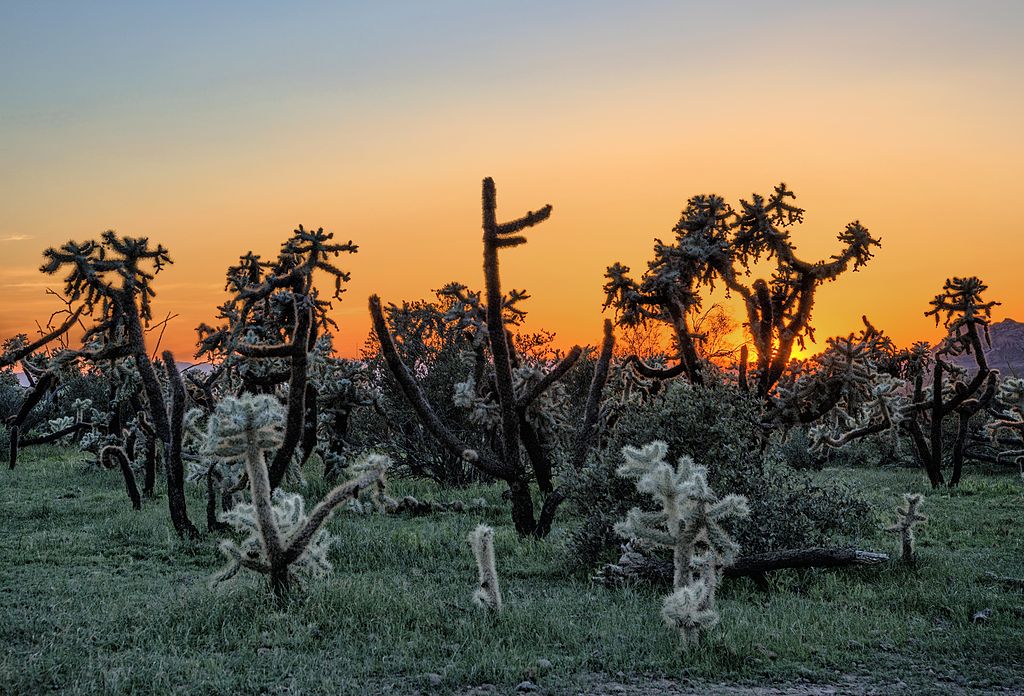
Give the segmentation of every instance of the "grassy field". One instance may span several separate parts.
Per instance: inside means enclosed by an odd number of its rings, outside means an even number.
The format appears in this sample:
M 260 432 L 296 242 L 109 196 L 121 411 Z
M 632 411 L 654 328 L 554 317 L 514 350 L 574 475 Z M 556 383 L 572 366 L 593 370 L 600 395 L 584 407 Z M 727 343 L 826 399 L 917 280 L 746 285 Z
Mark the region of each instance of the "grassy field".
M 131 512 L 117 472 L 93 471 L 60 450 L 27 450 L 17 470 L 4 472 L 0 499 L 0 644 L 0 694 L 25 694 L 52 691 L 71 693 L 512 693 L 521 681 L 531 680 L 541 693 L 707 693 L 738 686 L 775 685 L 786 693 L 828 693 L 823 684 L 851 692 L 908 693 L 1024 691 L 1024 592 L 984 581 L 983 571 L 1024 578 L 1022 486 L 1016 477 L 971 476 L 956 493 L 927 493 L 922 475 L 909 471 L 827 471 L 822 475 L 849 479 L 878 503 L 880 524 L 904 491 L 925 491 L 930 522 L 920 535 L 920 563 L 853 570 L 777 573 L 767 594 L 746 580 L 726 581 L 720 604 L 722 624 L 699 648 L 683 655 L 676 637 L 660 623 L 660 591 L 644 588 L 606 589 L 565 567 L 564 533 L 571 518 L 546 542 L 521 541 L 512 532 L 497 488 L 459 493 L 460 499 L 482 495 L 494 504 L 490 511 L 410 518 L 340 513 L 329 525 L 337 537 L 331 578 L 296 594 L 288 606 L 280 609 L 260 583 L 248 579 L 214 592 L 206 579 L 222 564 L 215 537 L 189 544 L 173 536 L 164 500 L 147 501 L 140 513 Z M 476 571 L 464 537 L 480 520 L 493 524 L 507 610 L 498 619 L 484 615 L 469 604 Z M 395 491 L 443 499 L 449 494 L 398 481 Z M 880 531 L 860 547 L 890 551 L 894 539 Z M 989 620 L 972 624 L 972 614 L 990 608 Z M 197 498 L 190 503 L 194 520 L 203 510 Z

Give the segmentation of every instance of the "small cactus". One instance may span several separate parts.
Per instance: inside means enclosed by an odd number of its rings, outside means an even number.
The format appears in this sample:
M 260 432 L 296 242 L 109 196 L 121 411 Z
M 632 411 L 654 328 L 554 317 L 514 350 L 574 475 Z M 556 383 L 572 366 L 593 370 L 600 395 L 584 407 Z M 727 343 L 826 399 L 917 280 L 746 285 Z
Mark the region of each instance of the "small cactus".
M 886 529 L 888 531 L 899 535 L 901 558 L 904 563 L 911 563 L 915 561 L 915 546 L 914 528 L 917 524 L 926 522 L 928 518 L 917 511 L 924 500 L 924 496 L 920 494 L 905 494 L 906 510 L 898 506 L 894 509 L 898 516 L 895 522 Z
M 653 441 L 642 448 L 624 447 L 625 463 L 616 471 L 620 476 L 636 479 L 637 490 L 650 495 L 661 504 L 661 511 L 652 512 L 631 508 L 626 518 L 615 526 L 616 532 L 624 537 L 638 540 L 650 546 L 673 549 L 674 560 L 673 593 L 665 600 L 662 615 L 667 625 L 678 630 L 687 648 L 694 643 L 702 631 L 716 625 L 719 619 L 714 605 L 715 593 L 722 569 L 733 559 L 740 548 L 720 524 L 729 517 L 746 517 L 749 513 L 746 497 L 731 494 L 719 500 L 708 484 L 706 468 L 695 464 L 690 457 L 680 457 L 675 468 L 664 460 L 669 448 L 663 441 Z
M 215 410 L 208 427 L 207 454 L 222 462 L 244 461 L 250 487 L 251 503 L 236 506 L 221 519 L 239 530 L 249 531 L 250 535 L 240 547 L 230 540 L 221 541 L 220 547 L 230 564 L 212 579 L 213 584 L 232 578 L 243 568 L 268 575 L 272 589 L 280 597 L 288 592 L 295 571 L 307 571 L 313 575 L 322 575 L 331 569 L 325 555 L 331 539 L 322 526 L 337 507 L 358 495 L 360 491 L 382 483 L 385 469 L 391 461 L 382 455 L 368 455 L 358 466 L 362 472 L 357 478 L 332 489 L 307 517 L 302 496 L 278 491 L 272 496 L 266 454 L 279 446 L 282 440 L 285 416 L 282 408 L 275 398 L 265 395 L 247 395 L 240 398 L 226 398 Z
M 479 585 L 473 596 L 473 600 L 476 605 L 491 612 L 499 613 L 502 609 L 502 600 L 495 560 L 493 544 L 494 530 L 489 526 L 480 523 L 469 535 L 468 539 L 476 560 L 479 576 Z

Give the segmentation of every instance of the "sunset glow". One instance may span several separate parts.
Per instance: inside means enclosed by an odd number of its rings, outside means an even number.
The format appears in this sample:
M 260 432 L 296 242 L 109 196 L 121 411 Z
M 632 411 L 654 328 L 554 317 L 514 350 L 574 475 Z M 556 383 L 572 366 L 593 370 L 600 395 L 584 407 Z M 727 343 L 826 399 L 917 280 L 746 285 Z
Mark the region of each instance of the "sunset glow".
M 794 234 L 802 256 L 826 258 L 839 248 L 834 236 L 851 220 L 860 219 L 884 244 L 870 265 L 820 289 L 814 314 L 818 340 L 857 329 L 863 309 L 900 344 L 939 336 L 923 310 L 948 275 L 981 275 L 1002 304 L 994 316 L 1024 318 L 1024 291 L 1019 280 L 1021 222 L 1014 212 L 1024 185 L 1024 90 L 1020 89 L 1019 3 L 847 3 L 729 3 L 695 9 L 683 3 L 515 3 L 515 12 L 470 2 L 352 7 L 325 5 L 240 7 L 196 5 L 190 13 L 153 6 L 31 3 L 7 8 L 0 30 L 0 282 L 4 296 L 0 336 L 32 331 L 60 306 L 44 292 L 61 284 L 38 273 L 42 249 L 66 240 L 93 238 L 106 229 L 150 237 L 168 247 L 176 263 L 157 278 L 156 316 L 177 312 L 163 343 L 184 357 L 193 353 L 194 329 L 223 300 L 223 270 L 249 249 L 270 257 L 297 224 L 325 228 L 361 247 L 342 263 L 353 275 L 343 302 L 335 308 L 341 352 L 355 355 L 368 333 L 367 296 L 378 292 L 386 302 L 421 298 L 451 280 L 481 285 L 479 186 L 484 175 L 496 178 L 501 209 L 513 216 L 551 202 L 552 220 L 529 232 L 529 244 L 502 256 L 505 283 L 529 290 L 530 327 L 554 330 L 564 344 L 599 341 L 603 271 L 616 260 L 642 272 L 655 237 L 668 235 L 689 195 L 715 192 L 733 202 L 786 180 L 807 212 L 807 223 Z

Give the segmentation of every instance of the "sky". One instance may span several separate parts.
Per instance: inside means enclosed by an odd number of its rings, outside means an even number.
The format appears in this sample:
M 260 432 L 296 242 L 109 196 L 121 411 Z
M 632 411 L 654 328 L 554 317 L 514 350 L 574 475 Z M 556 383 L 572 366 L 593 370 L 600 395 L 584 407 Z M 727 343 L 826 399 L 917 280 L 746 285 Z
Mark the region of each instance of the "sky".
M 270 257 L 296 226 L 322 227 L 361 247 L 341 264 L 353 277 L 334 315 L 341 327 L 335 347 L 356 355 L 369 330 L 366 298 L 374 292 L 393 302 L 423 298 L 451 280 L 481 287 L 480 180 L 495 177 L 502 220 L 551 203 L 552 219 L 528 233 L 529 244 L 502 253 L 503 284 L 529 291 L 530 327 L 554 330 L 564 345 L 599 341 L 604 269 L 617 260 L 642 272 L 656 237 L 667 237 L 690 195 L 715 192 L 733 201 L 787 182 L 808 214 L 794 237 L 803 258 L 827 257 L 839 250 L 835 235 L 857 218 L 884 243 L 869 266 L 819 290 L 814 319 L 819 339 L 856 330 L 864 313 L 902 344 L 940 335 L 924 312 L 948 275 L 979 275 L 1002 304 L 994 316 L 1024 319 L 1024 285 L 1019 281 L 1024 220 L 1013 212 L 1024 197 L 1024 2 L 997 2 L 512 2 L 62 2 L 0 3 L 0 337 L 33 330 L 60 306 L 45 291 L 61 283 L 37 271 L 46 246 L 96 237 L 106 229 L 163 243 L 176 262 L 157 278 L 155 315 L 177 314 L 162 341 L 182 358 L 193 352 L 196 324 L 211 321 L 223 295 L 223 270 L 249 249 Z

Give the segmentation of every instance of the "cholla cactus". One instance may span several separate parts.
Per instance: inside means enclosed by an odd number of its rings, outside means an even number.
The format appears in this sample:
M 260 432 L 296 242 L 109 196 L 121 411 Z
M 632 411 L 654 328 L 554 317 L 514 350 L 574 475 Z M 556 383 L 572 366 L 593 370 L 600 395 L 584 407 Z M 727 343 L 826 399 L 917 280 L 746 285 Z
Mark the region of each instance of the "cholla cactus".
M 409 306 L 385 309 L 378 295 L 370 298 L 369 307 L 374 329 L 385 362 L 425 429 L 451 454 L 460 457 L 488 475 L 507 482 L 514 525 L 519 535 L 543 538 L 549 535 L 557 509 L 568 496 L 568 489 L 555 485 L 553 449 L 544 439 L 544 428 L 553 421 L 540 423 L 531 415 L 531 407 L 577 363 L 583 352 L 579 346 L 572 349 L 521 394 L 516 392 L 516 368 L 522 366 L 521 356 L 509 333 L 509 326 L 518 323 L 523 313 L 514 307 L 528 296 L 521 289 L 503 293 L 499 265 L 499 251 L 526 243 L 525 231 L 545 221 L 552 211 L 549 205 L 508 222 L 498 222 L 495 181 L 488 177 L 483 181 L 482 196 L 485 295 L 469 292 L 464 285 L 450 285 L 437 294 L 448 302 L 448 310 L 433 327 L 442 326 L 444 334 L 457 329 L 464 337 L 460 342 L 472 351 L 472 383 L 465 379 L 453 397 L 484 423 L 491 419 L 486 402 L 477 402 L 477 396 L 498 405 L 499 426 L 485 437 L 491 446 L 478 449 L 465 440 L 441 418 L 420 387 L 419 365 L 407 365 L 408 352 L 402 356 L 391 330 L 403 328 L 395 321 L 420 312 L 408 312 Z M 583 468 L 587 455 L 597 439 L 600 408 L 614 345 L 614 333 L 610 320 L 605 321 L 603 339 L 583 411 L 567 459 L 573 469 Z M 534 481 L 545 499 L 537 517 L 530 481 Z M 412 336 L 414 347 L 425 347 L 424 336 L 438 331 L 418 322 L 426 331 Z
M 651 496 L 660 503 L 662 510 L 650 512 L 634 508 L 614 528 L 619 535 L 654 546 L 673 549 L 674 560 L 673 594 L 667 598 L 662 613 L 667 624 L 679 630 L 686 645 L 691 645 L 701 630 L 717 624 L 718 617 L 714 607 L 715 591 L 723 568 L 730 563 L 739 549 L 738 545 L 722 527 L 722 521 L 732 517 L 745 517 L 750 513 L 744 496 L 732 495 L 719 499 L 708 485 L 706 468 L 695 464 L 689 456 L 680 457 L 675 468 L 664 460 L 669 447 L 662 441 L 654 441 L 641 448 L 623 447 L 625 462 L 617 471 L 620 476 L 635 479 L 638 490 Z
M 617 262 L 606 269 L 605 306 L 615 308 L 620 326 L 642 326 L 654 321 L 672 329 L 680 360 L 676 365 L 665 370 L 651 369 L 635 358 L 631 362 L 645 377 L 666 378 L 684 374 L 694 384 L 703 384 L 708 374 L 696 345 L 703 339 L 689 318 L 701 305 L 705 294 L 720 281 L 744 300 L 755 368 L 753 387 L 760 397 L 768 397 L 785 371 L 795 347 L 814 337 L 811 319 L 817 288 L 851 270 L 855 271 L 869 262 L 880 243 L 856 220 L 836 236 L 843 248 L 828 259 L 813 261 L 798 257 L 790 229 L 803 221 L 804 210 L 790 203 L 796 195 L 782 182 L 769 195 L 756 194 L 734 207 L 718 195 L 700 195 L 690 198 L 668 242 L 655 240 L 654 255 L 642 277 L 634 280 L 628 267 Z M 759 261 L 768 260 L 774 268 L 770 278 L 746 282 Z
M 466 380 L 455 384 L 453 388 L 453 403 L 458 407 L 464 410 L 470 423 L 492 429 L 498 427 L 501 422 L 500 405 L 489 395 L 483 396 L 478 393 L 476 381 L 473 375 L 469 375 Z
M 914 526 L 927 521 L 927 517 L 918 512 L 920 506 L 924 500 L 924 496 L 920 494 L 905 494 L 906 510 L 896 506 L 897 520 L 886 530 L 899 535 L 901 556 L 903 563 L 911 563 L 915 560 L 914 539 Z
M 999 405 L 1007 409 L 1015 409 L 1024 413 L 1024 378 L 1012 377 L 1001 378 L 995 398 Z
M 472 598 L 476 605 L 488 611 L 500 612 L 502 608 L 502 600 L 495 560 L 493 544 L 494 530 L 489 526 L 480 523 L 469 535 L 468 539 L 477 563 L 479 578 L 479 585 Z
M 385 455 L 374 453 L 368 453 L 360 457 L 352 464 L 351 473 L 354 477 L 359 477 L 369 473 L 376 473 L 376 478 L 370 489 L 370 503 L 379 512 L 387 512 L 397 507 L 397 502 L 388 495 L 387 480 L 387 471 L 391 464 L 390 458 Z
M 212 579 L 214 584 L 234 577 L 242 567 L 269 576 L 272 589 L 280 597 L 287 592 L 295 571 L 320 576 L 331 568 L 325 556 L 331 539 L 322 526 L 338 506 L 358 495 L 359 491 L 382 482 L 384 469 L 390 460 L 374 454 L 374 461 L 366 463 L 360 476 L 332 490 L 307 517 L 301 495 L 280 493 L 272 497 L 265 453 L 278 448 L 283 438 L 284 412 L 277 400 L 267 395 L 225 399 L 212 414 L 208 428 L 207 454 L 218 460 L 230 464 L 243 459 L 250 485 L 251 503 L 237 506 L 222 518 L 237 529 L 251 532 L 240 546 L 229 540 L 222 541 L 220 547 L 230 564 Z

